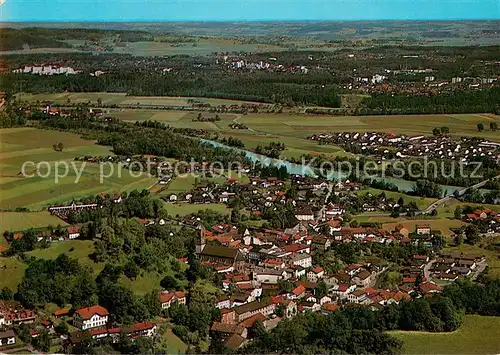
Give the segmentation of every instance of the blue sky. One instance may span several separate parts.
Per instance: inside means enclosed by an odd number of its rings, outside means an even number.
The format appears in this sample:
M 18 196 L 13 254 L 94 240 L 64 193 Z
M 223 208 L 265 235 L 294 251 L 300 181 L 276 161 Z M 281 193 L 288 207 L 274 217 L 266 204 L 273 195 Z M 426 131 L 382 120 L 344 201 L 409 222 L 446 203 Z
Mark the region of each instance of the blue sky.
M 500 19 L 500 0 L 300 0 L 135 0 L 0 0 L 0 17 L 0 21 L 220 21 L 243 20 L 336 20 L 429 19 L 435 20 L 458 19 Z

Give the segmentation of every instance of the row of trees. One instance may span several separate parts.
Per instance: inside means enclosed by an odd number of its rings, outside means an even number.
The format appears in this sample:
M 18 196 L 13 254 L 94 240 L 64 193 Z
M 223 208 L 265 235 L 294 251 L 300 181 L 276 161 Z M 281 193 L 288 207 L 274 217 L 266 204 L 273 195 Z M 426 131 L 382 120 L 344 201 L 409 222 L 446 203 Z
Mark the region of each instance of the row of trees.
M 417 331 L 446 332 L 457 330 L 462 322 L 464 314 L 475 313 L 486 315 L 499 315 L 500 304 L 498 296 L 500 289 L 500 280 L 495 280 L 483 286 L 467 281 L 461 281 L 446 287 L 442 296 L 437 296 L 430 299 L 421 298 L 406 302 L 388 305 L 378 311 L 373 311 L 366 308 L 348 308 L 326 316 L 316 313 L 301 314 L 290 320 L 282 322 L 272 331 L 266 332 L 260 323 L 256 323 L 249 332 L 255 340 L 240 351 L 242 353 L 267 353 L 274 352 L 297 353 L 317 353 L 328 352 L 351 353 L 379 353 L 394 354 L 401 353 L 401 343 L 383 331 L 396 329 Z
M 473 113 L 496 112 L 500 104 L 500 86 L 493 86 L 493 87 L 478 91 L 476 90 L 458 90 L 426 96 L 422 95 L 400 94 L 387 93 L 375 94 L 364 100 L 360 109 L 356 110 L 356 113 L 362 115 L 371 114 L 375 115 L 418 114 L 425 114 L 464 113 Z

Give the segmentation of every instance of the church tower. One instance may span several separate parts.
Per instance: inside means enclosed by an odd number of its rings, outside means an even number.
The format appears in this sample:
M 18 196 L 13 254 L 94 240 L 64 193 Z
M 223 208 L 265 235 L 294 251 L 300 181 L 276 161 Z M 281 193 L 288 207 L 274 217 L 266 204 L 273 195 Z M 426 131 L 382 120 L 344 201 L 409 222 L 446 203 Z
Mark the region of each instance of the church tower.
M 204 227 L 200 225 L 199 227 L 200 229 L 199 236 L 196 242 L 196 246 L 195 251 L 197 255 L 200 255 L 204 249 L 206 245 L 205 233 L 205 229 Z

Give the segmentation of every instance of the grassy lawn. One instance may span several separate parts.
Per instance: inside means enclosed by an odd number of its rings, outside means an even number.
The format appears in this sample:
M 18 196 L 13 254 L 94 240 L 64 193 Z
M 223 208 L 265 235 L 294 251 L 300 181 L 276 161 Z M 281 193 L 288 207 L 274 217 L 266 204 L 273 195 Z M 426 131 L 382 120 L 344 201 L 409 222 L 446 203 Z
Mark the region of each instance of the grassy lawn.
M 62 226 L 68 225 L 64 221 L 46 211 L 39 212 L 0 212 L 0 231 L 5 231 L 7 230 L 12 232 L 14 231 L 25 230 L 31 228 L 36 228 L 45 227 L 49 225 L 57 226 L 59 224 Z
M 47 249 L 39 249 L 26 253 L 29 256 L 33 256 L 44 259 L 54 259 L 62 253 L 66 253 L 69 257 L 76 258 L 81 263 L 89 266 L 93 269 L 95 274 L 99 273 L 104 268 L 104 264 L 100 263 L 96 263 L 89 258 L 89 255 L 94 251 L 93 246 L 93 241 L 89 240 L 67 240 L 69 241 L 57 242 L 53 242 Z
M 0 129 L 2 144 L 0 148 L 0 193 L 2 197 L 0 204 L 0 208 L 7 209 L 13 209 L 19 207 L 27 207 L 33 210 L 38 210 L 47 205 L 62 203 L 83 197 L 100 193 L 120 192 L 147 188 L 153 184 L 156 180 L 144 175 L 133 177 L 127 169 L 119 169 L 115 164 L 112 172 L 109 166 L 103 166 L 102 172 L 103 180 L 100 179 L 101 173 L 99 165 L 89 163 L 75 162 L 74 158 L 91 154 L 103 156 L 112 154 L 108 147 L 96 145 L 93 141 L 85 140 L 74 134 L 62 132 L 29 128 L 15 128 L 13 129 Z M 62 152 L 53 151 L 52 145 L 61 142 L 65 146 Z M 27 166 L 24 172 L 30 176 L 22 176 L 22 167 L 25 162 L 34 162 Z M 35 164 L 46 161 L 49 165 L 41 165 L 37 171 Z M 59 163 L 59 174 L 56 173 L 56 163 Z
M 449 237 L 452 233 L 450 228 L 458 228 L 466 223 L 458 220 L 440 219 L 428 219 L 414 220 L 410 220 L 403 218 L 395 219 L 395 222 L 387 223 L 383 223 L 382 227 L 387 230 L 394 230 L 395 225 L 401 224 L 411 232 L 414 232 L 416 229 L 416 225 L 429 224 L 433 230 L 440 230 L 444 236 Z
M 69 256 L 76 259 L 82 264 L 90 266 L 96 275 L 104 268 L 104 263 L 95 263 L 88 257 L 93 251 L 93 242 L 88 240 L 68 240 L 70 241 L 58 242 L 53 242 L 47 249 L 39 249 L 26 253 L 26 255 L 44 259 L 54 259 L 61 254 L 65 253 Z M 23 276 L 27 265 L 16 258 L 12 257 L 8 258 L 0 257 L 0 286 L 7 286 L 15 291 Z
M 454 218 L 454 212 L 457 206 L 461 206 L 462 208 L 466 206 L 471 206 L 475 208 L 486 208 L 490 209 L 494 211 L 500 212 L 500 205 L 487 204 L 483 204 L 465 203 L 454 199 L 449 201 L 448 201 L 442 205 L 437 208 L 438 216 L 444 218 Z
M 26 264 L 20 261 L 15 258 L 0 257 L 0 283 L 1 287 L 7 286 L 12 290 L 16 290 L 19 283 L 24 275 L 24 272 L 26 268 Z
M 162 273 L 154 272 L 148 272 L 142 271 L 140 275 L 136 279 L 132 280 L 123 275 L 122 276 L 120 281 L 122 285 L 131 289 L 135 294 L 142 295 L 152 291 L 153 290 L 162 290 L 160 283 L 163 278 L 168 275 L 174 276 L 175 272 L 170 268 Z M 187 287 L 189 283 L 185 280 L 178 280 L 182 286 Z M 184 270 L 188 267 L 187 264 L 181 263 L 181 270 Z
M 396 202 L 401 196 L 406 204 L 413 202 L 415 202 L 419 209 L 423 209 L 434 203 L 438 199 L 431 198 L 427 198 L 415 196 L 411 196 L 403 193 L 398 192 L 386 191 L 378 189 L 372 188 L 364 189 L 356 192 L 357 195 L 362 196 L 368 193 L 372 195 L 377 196 L 384 192 L 387 198 L 393 198 Z
M 208 209 L 224 214 L 229 214 L 231 210 L 223 204 L 214 203 L 204 204 L 185 204 L 165 204 L 165 208 L 169 215 L 174 216 L 178 215 L 183 216 L 200 211 Z
M 191 97 L 163 96 L 129 96 L 125 93 L 91 92 L 82 92 L 78 93 L 42 93 L 38 94 L 24 93 L 20 93 L 16 94 L 16 98 L 26 101 L 33 102 L 46 100 L 53 101 L 58 104 L 67 104 L 68 98 L 71 103 L 83 103 L 90 102 L 97 105 L 97 99 L 101 99 L 103 104 L 130 104 L 157 105 L 171 105 L 175 106 L 190 105 L 189 100 L 195 100 L 202 103 L 208 103 L 212 105 L 228 105 L 250 103 L 247 101 L 226 99 Z M 261 104 L 264 106 L 268 106 L 268 104 Z
M 158 339 L 158 347 L 165 351 L 169 354 L 185 354 L 188 346 L 178 337 L 172 332 L 172 329 L 165 326 L 162 326 L 160 329 Z
M 442 333 L 436 334 L 424 332 L 415 332 L 393 331 L 388 333 L 404 342 L 403 348 L 404 354 L 498 354 L 500 351 L 500 338 L 497 331 L 500 327 L 500 317 L 487 317 L 475 315 L 467 315 L 462 325 L 457 331 L 450 333 Z

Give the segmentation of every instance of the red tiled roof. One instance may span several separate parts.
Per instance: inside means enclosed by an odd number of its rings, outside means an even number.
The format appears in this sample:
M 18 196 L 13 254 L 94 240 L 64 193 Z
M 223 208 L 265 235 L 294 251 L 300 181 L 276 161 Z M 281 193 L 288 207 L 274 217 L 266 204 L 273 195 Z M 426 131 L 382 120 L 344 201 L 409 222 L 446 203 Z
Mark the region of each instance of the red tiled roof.
M 73 225 L 67 229 L 68 234 L 75 234 L 80 232 L 80 228 L 77 226 Z
M 104 328 L 100 328 L 96 329 L 93 329 L 89 330 L 89 333 L 93 336 L 101 335 L 104 334 L 108 334 L 108 329 Z
M 322 309 L 323 309 L 328 312 L 333 312 L 338 310 L 339 308 L 339 306 L 335 304 L 331 303 L 327 303 L 322 305 Z
M 280 265 L 283 264 L 283 261 L 278 259 L 267 259 L 264 261 L 264 265 L 265 264 Z
M 270 298 L 274 304 L 277 304 L 285 298 L 282 296 L 270 296 Z
M 299 286 L 295 288 L 292 292 L 295 296 L 299 296 L 300 295 L 306 291 L 306 289 L 303 285 L 299 285 Z
M 109 313 L 106 308 L 105 308 L 101 306 L 97 305 L 92 307 L 84 308 L 80 309 L 75 312 L 77 314 L 84 320 L 89 319 L 95 314 L 97 314 L 101 316 L 105 316 L 109 315 Z
M 250 328 L 257 320 L 261 320 L 259 321 L 263 322 L 268 318 L 261 313 L 258 313 L 253 316 L 249 318 L 248 318 L 240 323 L 239 322 L 239 326 L 242 326 L 246 328 Z
M 69 314 L 70 309 L 68 308 L 63 308 L 65 309 L 60 309 L 55 311 L 53 314 L 56 318 L 57 317 L 67 315 Z
M 348 288 L 348 286 L 346 285 L 339 285 L 339 286 L 337 290 L 341 292 L 346 292 Z
M 155 324 L 151 322 L 140 322 L 142 323 L 137 323 L 133 325 L 136 331 L 141 331 L 151 329 L 155 326 Z
M 317 267 L 311 270 L 313 271 L 313 272 L 317 274 L 322 272 L 324 271 L 322 267 Z
M 440 291 L 442 290 L 440 286 L 435 283 L 428 281 L 429 282 L 424 282 L 419 285 L 419 288 L 422 292 L 427 293 L 433 291 Z
M 160 293 L 160 302 L 163 303 L 167 303 L 171 301 L 174 297 L 174 295 L 177 299 L 181 299 L 185 297 L 185 293 L 181 291 L 174 291 L 176 292 L 164 293 Z
M 308 246 L 300 244 L 292 244 L 290 245 L 286 245 L 282 247 L 282 249 L 288 252 L 297 252 L 301 250 L 303 250 L 308 248 Z
M 372 288 L 367 288 L 364 290 L 366 294 L 370 295 L 375 293 L 377 292 L 376 289 Z

